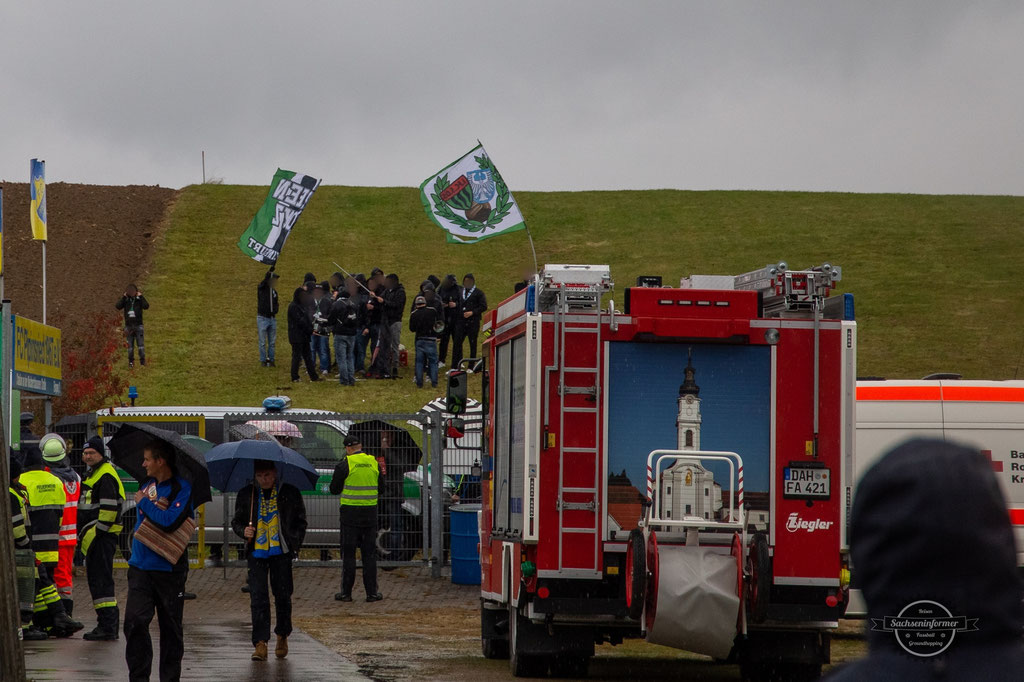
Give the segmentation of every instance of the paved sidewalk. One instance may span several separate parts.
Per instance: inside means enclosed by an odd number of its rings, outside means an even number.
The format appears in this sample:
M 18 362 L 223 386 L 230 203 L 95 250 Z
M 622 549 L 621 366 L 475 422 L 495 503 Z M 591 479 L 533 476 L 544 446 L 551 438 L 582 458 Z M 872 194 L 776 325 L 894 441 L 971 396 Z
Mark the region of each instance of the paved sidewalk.
M 228 568 L 226 574 L 222 568 L 205 568 L 191 571 L 186 589 L 197 594 L 197 600 L 185 602 L 185 651 L 182 680 L 367 680 L 356 665 L 297 629 L 289 639 L 290 655 L 282 662 L 271 657 L 266 663 L 251 662 L 249 597 L 240 590 L 246 579 L 245 568 Z M 126 680 L 123 637 L 117 642 L 85 642 L 79 634 L 69 639 L 24 643 L 30 680 Z M 453 585 L 448 578 L 432 579 L 428 568 L 416 566 L 379 573 L 380 589 L 386 599 L 372 604 L 364 603 L 360 575 L 353 594 L 362 615 L 400 613 L 426 607 L 448 606 L 473 609 L 479 602 L 479 587 Z M 297 620 L 320 614 L 337 614 L 340 605 L 332 599 L 340 587 L 340 568 L 296 567 L 294 574 L 293 618 Z M 90 630 L 96 623 L 84 574 L 80 568 L 74 585 L 75 615 Z M 123 607 L 127 587 L 126 570 L 115 570 L 118 604 Z M 158 657 L 159 630 L 155 617 L 151 629 Z

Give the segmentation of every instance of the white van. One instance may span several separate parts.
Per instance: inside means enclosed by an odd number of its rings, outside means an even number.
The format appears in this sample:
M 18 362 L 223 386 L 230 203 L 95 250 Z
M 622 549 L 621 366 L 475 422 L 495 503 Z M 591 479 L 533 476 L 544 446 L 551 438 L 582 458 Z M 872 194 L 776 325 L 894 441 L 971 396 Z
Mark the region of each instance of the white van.
M 928 380 L 914 381 L 881 380 L 877 381 L 857 381 L 856 436 L 853 478 L 855 482 L 882 456 L 896 446 L 912 438 L 925 437 L 952 441 L 977 448 L 990 459 L 1005 496 L 1017 543 L 1018 565 L 1024 567 L 1024 381 Z M 851 590 L 847 616 L 865 616 L 866 609 L 859 590 Z

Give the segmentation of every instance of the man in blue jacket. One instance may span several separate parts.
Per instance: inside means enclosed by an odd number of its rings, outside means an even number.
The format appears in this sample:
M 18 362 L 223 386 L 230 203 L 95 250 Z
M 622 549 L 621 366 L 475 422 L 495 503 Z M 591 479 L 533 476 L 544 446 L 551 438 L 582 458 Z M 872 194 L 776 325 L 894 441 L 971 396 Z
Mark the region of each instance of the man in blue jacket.
M 181 661 L 184 653 L 182 628 L 184 588 L 188 572 L 187 545 L 181 546 L 182 526 L 187 530 L 192 525 L 193 513 L 190 483 L 176 474 L 174 450 L 163 441 L 155 440 L 145 447 L 143 465 L 149 477 L 141 486 L 135 496 L 137 516 L 128 573 L 128 591 L 125 610 L 124 631 L 126 639 L 126 657 L 130 680 L 149 680 L 152 666 L 153 653 L 149 627 L 155 610 L 160 625 L 160 651 L 159 674 L 161 682 L 177 681 L 180 677 Z

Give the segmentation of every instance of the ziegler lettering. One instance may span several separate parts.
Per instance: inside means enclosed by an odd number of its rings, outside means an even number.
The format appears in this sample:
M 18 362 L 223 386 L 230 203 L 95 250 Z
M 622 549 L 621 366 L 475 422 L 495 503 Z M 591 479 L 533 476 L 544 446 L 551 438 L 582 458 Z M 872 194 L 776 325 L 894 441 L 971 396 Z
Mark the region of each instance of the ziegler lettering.
M 820 519 L 807 520 L 801 518 L 797 512 L 792 512 L 787 519 L 786 528 L 788 532 L 796 532 L 802 530 L 812 533 L 816 530 L 828 530 L 834 525 L 834 521 L 824 521 Z

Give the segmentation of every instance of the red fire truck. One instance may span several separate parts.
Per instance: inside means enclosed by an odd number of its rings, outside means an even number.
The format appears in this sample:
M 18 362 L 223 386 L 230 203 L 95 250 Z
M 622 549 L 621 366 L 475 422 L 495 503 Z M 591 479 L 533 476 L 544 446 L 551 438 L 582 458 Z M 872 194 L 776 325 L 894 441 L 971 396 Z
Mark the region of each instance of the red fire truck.
M 626 636 L 740 662 L 746 677 L 758 679 L 814 678 L 829 659 L 829 636 L 845 609 L 849 574 L 845 538 L 852 473 L 857 339 L 851 294 L 829 297 L 842 273 L 830 264 L 797 272 L 780 263 L 738 276 L 691 276 L 676 287 L 662 287 L 659 278 L 642 278 L 626 292 L 622 311 L 616 308 L 607 265 L 548 265 L 528 287 L 489 311 L 484 327 L 487 338 L 489 451 L 483 459 L 480 552 L 482 576 L 482 644 L 485 657 L 508 658 L 514 675 L 584 674 L 597 643 L 619 644 Z

